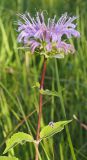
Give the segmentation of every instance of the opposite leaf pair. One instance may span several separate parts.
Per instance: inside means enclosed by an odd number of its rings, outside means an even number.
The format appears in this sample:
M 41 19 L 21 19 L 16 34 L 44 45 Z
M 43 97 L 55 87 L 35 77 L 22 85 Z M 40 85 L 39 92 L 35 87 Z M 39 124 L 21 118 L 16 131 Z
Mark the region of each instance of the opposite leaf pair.
M 7 145 L 5 150 L 3 154 L 7 153 L 10 149 L 14 147 L 18 144 L 25 144 L 23 143 L 28 142 L 39 143 L 35 140 L 34 139 L 31 135 L 30 135 L 26 133 L 22 132 L 17 132 L 19 133 L 15 133 L 11 138 L 7 140 Z M 65 125 L 71 122 L 73 120 L 70 120 L 66 121 L 61 121 L 53 123 L 53 126 L 49 125 L 45 126 L 41 131 L 40 133 L 40 137 L 39 142 L 43 139 L 45 138 L 49 138 L 55 134 L 63 130 Z M 4 160 L 3 158 L 2 160 Z

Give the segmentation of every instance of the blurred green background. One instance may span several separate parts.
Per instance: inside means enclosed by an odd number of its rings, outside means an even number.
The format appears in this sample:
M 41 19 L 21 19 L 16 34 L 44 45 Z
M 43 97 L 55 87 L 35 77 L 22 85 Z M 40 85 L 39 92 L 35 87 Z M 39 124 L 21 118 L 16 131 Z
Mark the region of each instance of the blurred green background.
M 18 50 L 17 37 L 17 27 L 14 23 L 18 20 L 17 13 L 23 13 L 28 10 L 33 16 L 38 10 L 46 10 L 51 18 L 55 13 L 58 19 L 64 12 L 68 12 L 70 16 L 76 15 L 80 18 L 76 20 L 78 25 L 77 28 L 81 34 L 81 38 L 77 40 L 73 40 L 76 50 L 75 56 L 69 55 L 63 59 L 59 60 L 52 59 L 48 61 L 45 82 L 45 88 L 51 89 L 58 91 L 59 89 L 58 85 L 59 81 L 58 75 L 60 78 L 60 83 L 63 88 L 63 95 L 61 101 L 59 98 L 55 97 L 44 96 L 43 108 L 42 127 L 48 124 L 51 120 L 55 121 L 64 120 L 64 109 L 66 114 L 67 119 L 72 119 L 74 113 L 83 123 L 87 124 L 87 23 L 87 0 L 23 0 L 0 0 L 0 154 L 1 156 L 5 147 L 5 140 L 15 132 L 22 131 L 30 133 L 31 131 L 35 138 L 36 133 L 37 123 L 37 115 L 39 94 L 37 89 L 31 87 L 40 80 L 42 66 L 43 64 L 43 58 L 28 55 L 30 54 L 23 50 Z M 69 126 L 69 133 L 67 137 L 65 130 L 61 133 L 48 140 L 44 140 L 41 144 L 40 149 L 40 160 L 87 160 L 87 131 L 84 129 L 74 120 Z M 8 155 L 14 155 L 22 160 L 34 160 L 35 150 L 33 144 L 26 144 L 23 146 L 19 145 L 9 152 Z M 73 146 L 68 141 L 70 133 Z M 23 120 L 27 116 L 28 116 L 25 122 Z M 72 152 L 74 148 L 75 153 Z M 70 152 L 70 147 L 72 148 Z

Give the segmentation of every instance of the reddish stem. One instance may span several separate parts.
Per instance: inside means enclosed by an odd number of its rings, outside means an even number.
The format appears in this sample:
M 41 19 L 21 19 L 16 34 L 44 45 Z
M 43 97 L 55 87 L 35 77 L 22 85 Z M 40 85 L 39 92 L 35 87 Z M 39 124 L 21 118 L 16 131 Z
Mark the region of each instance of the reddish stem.
M 37 131 L 36 140 L 38 141 L 40 137 L 40 129 L 41 123 L 42 109 L 42 104 L 43 98 L 42 94 L 40 94 L 39 99 L 39 108 L 38 121 Z M 40 85 L 40 89 L 43 89 L 44 85 L 44 81 L 46 70 L 46 59 L 44 56 L 43 68 L 42 72 Z M 39 143 L 37 143 L 36 146 L 36 155 L 35 160 L 38 160 L 39 157 L 38 152 Z

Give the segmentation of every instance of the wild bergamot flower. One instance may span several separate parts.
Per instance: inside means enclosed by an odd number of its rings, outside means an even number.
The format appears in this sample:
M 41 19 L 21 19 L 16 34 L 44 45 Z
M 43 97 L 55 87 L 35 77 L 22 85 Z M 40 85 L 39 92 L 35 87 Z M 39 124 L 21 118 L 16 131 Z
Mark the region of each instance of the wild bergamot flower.
M 24 46 L 30 47 L 29 48 L 32 53 L 38 53 L 42 55 L 43 53 L 47 58 L 49 57 L 53 57 L 60 58 L 64 57 L 64 54 L 73 53 L 75 52 L 74 46 L 68 42 L 67 44 L 67 42 L 72 36 L 76 37 L 80 37 L 80 33 L 74 28 L 76 28 L 76 24 L 72 23 L 78 18 L 76 17 L 68 17 L 67 13 L 63 14 L 58 21 L 56 21 L 56 17 L 55 15 L 53 19 L 49 18 L 48 17 L 47 24 L 45 20 L 44 13 L 42 12 L 37 12 L 35 18 L 30 15 L 29 13 L 23 14 L 19 14 L 19 16 L 21 20 L 18 21 L 18 31 L 19 33 L 18 38 L 18 42 L 20 43 L 22 42 Z

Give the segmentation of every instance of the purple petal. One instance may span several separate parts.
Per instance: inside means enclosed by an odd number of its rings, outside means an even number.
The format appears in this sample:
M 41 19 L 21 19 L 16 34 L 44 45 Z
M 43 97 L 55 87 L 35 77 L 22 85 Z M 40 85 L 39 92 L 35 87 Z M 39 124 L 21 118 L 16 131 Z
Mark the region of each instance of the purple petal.
M 40 43 L 32 40 L 28 43 L 30 44 L 31 51 L 33 54 L 35 50 L 39 45 L 40 47 Z
M 46 46 L 47 51 L 50 52 L 52 49 L 52 44 L 50 43 L 49 42 Z
M 49 18 L 48 17 L 47 25 L 46 25 L 44 16 L 43 12 L 39 13 L 38 11 L 35 17 L 36 18 L 30 17 L 32 16 L 28 13 L 24 14 L 19 14 L 19 17 L 22 19 L 18 21 L 18 30 L 19 34 L 18 37 L 18 41 L 19 43 L 22 42 L 27 45 L 31 50 L 33 54 L 34 52 L 37 47 L 40 49 L 39 47 L 42 46 L 43 50 L 47 50 L 45 51 L 50 52 L 53 50 L 54 43 L 55 45 L 55 49 L 60 53 L 60 52 L 64 52 L 65 54 L 70 53 L 68 52 L 74 53 L 75 50 L 73 46 L 70 44 L 65 43 L 65 40 L 61 40 L 63 39 L 63 35 L 66 35 L 67 40 L 68 39 L 72 37 L 72 36 L 76 37 L 80 37 L 80 33 L 76 30 L 76 24 L 72 23 L 78 18 L 76 17 L 69 17 L 68 18 L 67 13 L 63 14 L 57 22 L 56 21 L 56 17 L 55 15 L 53 19 Z M 60 54 L 56 54 L 55 57 L 59 58 L 59 57 L 63 56 Z M 44 45 L 45 44 L 47 45 Z

